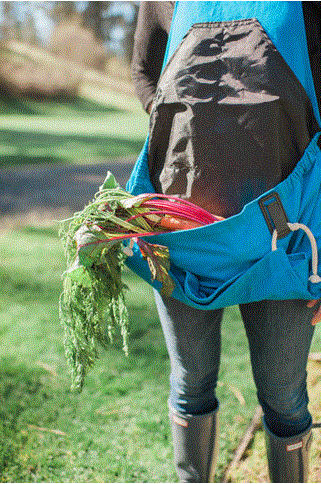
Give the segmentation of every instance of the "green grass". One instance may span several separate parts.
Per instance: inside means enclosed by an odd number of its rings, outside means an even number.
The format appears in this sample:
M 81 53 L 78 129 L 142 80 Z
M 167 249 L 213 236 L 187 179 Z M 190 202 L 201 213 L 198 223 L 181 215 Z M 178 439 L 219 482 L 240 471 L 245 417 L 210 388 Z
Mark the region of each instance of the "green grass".
M 2 430 L 0 438 L 0 482 L 17 482 L 143 482 L 174 479 L 166 404 L 168 388 L 168 358 L 154 308 L 150 312 L 149 298 L 144 284 L 127 272 L 126 279 L 133 288 L 129 298 L 132 325 L 131 354 L 127 359 L 123 354 L 120 338 L 110 350 L 102 353 L 99 362 L 88 376 L 82 395 L 70 393 L 70 380 L 62 343 L 63 337 L 59 322 L 57 301 L 61 290 L 61 274 L 64 268 L 62 249 L 54 231 L 30 229 L 21 232 L 12 232 L 2 236 L 0 242 L 2 258 L 0 274 L 1 290 L 0 339 L 0 426 Z
M 99 360 L 87 377 L 82 394 L 71 394 L 69 372 L 64 355 L 62 330 L 58 318 L 58 298 L 61 291 L 61 275 L 65 265 L 61 246 L 54 228 L 27 227 L 21 230 L 2 233 L 0 242 L 0 482 L 176 482 L 170 431 L 167 413 L 168 382 L 170 367 L 164 340 L 149 286 L 126 269 L 124 278 L 130 289 L 127 298 L 131 323 L 130 354 L 127 358 L 123 353 L 120 335 L 109 350 L 101 351 Z M 226 310 L 223 325 L 223 352 L 218 396 L 221 402 L 220 452 L 217 475 L 219 481 L 257 405 L 251 373 L 247 342 L 237 307 Z M 320 330 L 316 335 L 314 348 L 321 348 Z
M 17 98 L 9 100 L 4 98 L 0 102 L 0 108 L 3 114 L 0 118 L 0 168 L 14 167 L 20 165 L 51 163 L 77 163 L 82 164 L 96 162 L 103 162 L 107 159 L 130 157 L 134 159 L 138 156 L 145 140 L 148 128 L 148 117 L 142 109 L 131 112 L 115 108 L 111 105 L 101 103 L 82 98 L 67 100 L 40 102 Z
M 264 438 L 264 434 L 262 426 L 256 432 L 252 442 L 237 466 L 231 472 L 229 478 L 229 482 L 267 482 L 269 481 Z M 308 361 L 308 388 L 310 401 L 309 406 L 315 422 L 321 422 L 321 412 L 320 397 L 321 385 L 320 362 Z M 321 463 L 320 459 L 321 439 L 321 432 L 319 428 L 313 429 L 313 436 L 311 448 L 309 456 L 309 482 L 321 482 Z
M 76 115 L 94 117 L 99 113 L 105 115 L 119 110 L 114 107 L 102 104 L 82 98 L 64 98 L 53 100 L 42 101 L 24 97 L 14 97 L 4 93 L 3 94 L 0 100 L 0 117 L 11 115 L 19 115 L 66 116 L 74 116 Z

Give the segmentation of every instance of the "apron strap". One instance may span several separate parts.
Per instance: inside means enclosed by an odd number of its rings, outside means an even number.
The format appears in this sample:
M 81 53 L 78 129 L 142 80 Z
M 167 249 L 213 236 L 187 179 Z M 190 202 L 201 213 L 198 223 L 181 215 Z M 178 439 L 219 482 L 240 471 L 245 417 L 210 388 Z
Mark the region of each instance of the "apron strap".
M 284 238 L 292 232 L 288 225 L 289 221 L 279 195 L 277 192 L 273 192 L 268 195 L 264 197 L 259 200 L 259 205 L 266 222 L 271 234 L 276 230 L 278 239 Z

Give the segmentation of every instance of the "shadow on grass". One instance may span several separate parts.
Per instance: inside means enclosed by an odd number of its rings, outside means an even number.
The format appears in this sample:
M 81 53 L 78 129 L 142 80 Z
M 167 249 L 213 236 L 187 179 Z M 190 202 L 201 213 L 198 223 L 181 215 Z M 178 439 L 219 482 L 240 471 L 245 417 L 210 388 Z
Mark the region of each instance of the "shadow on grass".
M 96 102 L 81 98 L 62 98 L 43 101 L 38 101 L 30 99 L 26 97 L 18 96 L 11 96 L 7 93 L 1 93 L 0 108 L 0 115 L 42 115 L 46 116 L 55 115 L 73 115 L 78 114 L 91 116 L 95 116 L 98 114 L 108 114 L 116 112 L 122 112 L 121 110 L 110 106 L 102 105 Z
M 105 114 L 120 113 L 125 111 L 111 106 L 103 105 L 96 102 L 81 98 L 71 98 L 69 99 L 60 99 L 43 102 L 38 102 L 29 100 L 27 101 L 30 108 L 36 110 L 38 115 L 55 115 L 60 114 L 69 115 L 79 114 L 89 116 L 95 116 L 98 114 Z
M 130 140 L 119 137 L 69 135 L 49 134 L 31 131 L 27 132 L 21 132 L 13 130 L 2 130 L 0 134 L 0 145 L 2 145 L 2 155 L 0 155 L 0 167 L 33 164 L 56 163 L 65 163 L 73 159 L 77 161 L 82 162 L 88 158 L 92 160 L 102 158 L 137 156 L 141 150 L 144 142 L 143 138 Z
M 20 229 L 23 234 L 31 234 L 31 235 L 43 237 L 43 236 L 48 237 L 55 239 L 57 239 L 58 235 L 58 229 L 55 227 L 39 227 L 31 225 L 26 225 L 28 226 L 23 227 Z
M 17 155 L 8 155 L 6 156 L 0 156 L 0 167 L 9 167 L 14 166 L 21 165 L 40 164 L 38 165 L 47 164 L 65 164 L 68 160 L 59 157 L 49 156 L 39 156 Z
M 30 106 L 27 101 L 19 97 L 15 97 L 11 96 L 7 93 L 1 91 L 0 109 L 1 115 L 13 115 L 11 114 L 37 115 L 38 113 L 35 109 Z
M 27 271 L 22 268 L 19 270 L 4 269 L 3 267 L 0 267 L 0 297 L 5 294 L 5 297 L 14 299 L 16 304 L 28 304 L 41 299 L 43 302 L 51 301 L 54 296 L 58 302 L 61 289 L 61 287 L 57 285 L 56 281 L 48 277 L 41 280 L 36 275 L 31 272 Z M 0 336 L 3 331 L 3 335 L 7 331 L 6 327 L 2 328 L 0 325 Z

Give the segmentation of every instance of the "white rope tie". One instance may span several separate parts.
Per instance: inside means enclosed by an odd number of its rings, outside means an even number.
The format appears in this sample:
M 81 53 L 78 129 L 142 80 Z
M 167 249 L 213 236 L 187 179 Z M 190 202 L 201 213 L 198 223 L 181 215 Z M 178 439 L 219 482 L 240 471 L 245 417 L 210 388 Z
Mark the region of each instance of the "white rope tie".
M 305 225 L 300 223 L 287 223 L 287 224 L 291 231 L 295 231 L 301 229 L 306 233 L 309 238 L 311 244 L 312 254 L 312 274 L 309 278 L 309 281 L 313 283 L 317 283 L 321 282 L 321 278 L 318 274 L 318 250 L 315 238 L 313 234 L 309 228 Z M 277 230 L 275 229 L 272 235 L 272 251 L 277 250 Z

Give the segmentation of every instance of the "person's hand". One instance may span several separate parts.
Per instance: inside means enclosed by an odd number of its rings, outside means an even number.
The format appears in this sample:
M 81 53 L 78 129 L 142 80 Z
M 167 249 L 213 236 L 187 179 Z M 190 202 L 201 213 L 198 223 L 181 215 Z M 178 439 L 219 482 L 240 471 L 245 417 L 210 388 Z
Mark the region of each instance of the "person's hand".
M 311 323 L 313 325 L 315 325 L 321 321 L 321 304 L 320 304 L 315 308 L 313 317 Z M 307 307 L 312 308 L 313 308 L 321 301 L 320 299 L 318 300 L 314 300 L 308 301 L 307 306 Z
M 148 106 L 146 110 L 148 114 L 150 114 L 152 109 L 153 101 L 151 101 Z

